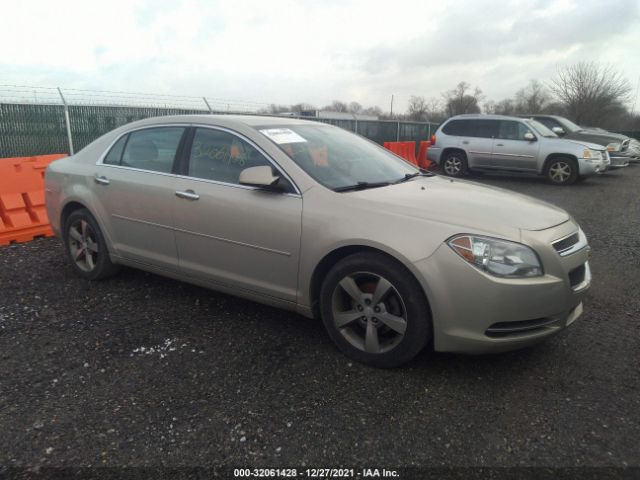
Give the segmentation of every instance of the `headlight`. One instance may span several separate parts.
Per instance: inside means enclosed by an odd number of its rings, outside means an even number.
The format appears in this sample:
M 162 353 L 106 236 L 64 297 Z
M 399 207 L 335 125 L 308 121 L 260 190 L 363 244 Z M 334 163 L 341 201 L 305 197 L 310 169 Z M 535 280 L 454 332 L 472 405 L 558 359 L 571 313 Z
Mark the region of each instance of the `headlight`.
M 542 267 L 535 252 L 527 246 L 513 242 L 470 235 L 460 235 L 449 240 L 448 245 L 465 260 L 481 270 L 496 276 L 513 278 L 522 277 L 533 277 L 543 275 Z
M 606 148 L 609 152 L 616 151 L 620 151 L 622 146 L 621 143 L 609 143 Z
M 583 154 L 583 158 L 587 159 L 598 160 L 598 161 L 602 159 L 602 152 L 595 150 L 588 149 L 584 149 Z

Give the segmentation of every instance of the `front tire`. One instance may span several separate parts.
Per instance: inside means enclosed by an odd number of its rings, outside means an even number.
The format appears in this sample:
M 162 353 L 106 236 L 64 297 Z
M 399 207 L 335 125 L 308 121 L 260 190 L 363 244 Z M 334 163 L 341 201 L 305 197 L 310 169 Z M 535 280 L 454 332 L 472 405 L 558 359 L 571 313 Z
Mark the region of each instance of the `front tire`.
M 444 174 L 448 176 L 455 177 L 462 177 L 468 173 L 468 168 L 467 157 L 463 152 L 459 151 L 453 151 L 448 153 L 447 153 L 442 162 L 441 168 Z
M 64 236 L 65 249 L 75 272 L 79 275 L 90 280 L 99 280 L 110 277 L 118 271 L 119 267 L 111 262 L 105 240 L 96 221 L 89 211 L 85 209 L 80 209 L 71 213 L 65 223 Z
M 359 253 L 350 256 L 337 263 L 328 273 L 322 285 L 320 296 L 320 308 L 323 321 L 329 335 L 340 350 L 351 359 L 373 366 L 387 368 L 398 366 L 412 359 L 424 348 L 431 338 L 432 330 L 429 307 L 424 293 L 418 282 L 408 270 L 393 259 L 374 253 Z
M 548 182 L 555 185 L 560 185 L 562 186 L 574 184 L 579 177 L 579 170 L 577 162 L 574 159 L 566 157 L 555 157 L 547 162 L 544 174 Z

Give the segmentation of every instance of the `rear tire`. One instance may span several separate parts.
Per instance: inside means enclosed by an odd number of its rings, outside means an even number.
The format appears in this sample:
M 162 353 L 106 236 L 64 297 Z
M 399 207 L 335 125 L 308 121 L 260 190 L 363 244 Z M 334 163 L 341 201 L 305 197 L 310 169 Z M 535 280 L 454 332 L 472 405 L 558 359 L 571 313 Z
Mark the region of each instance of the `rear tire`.
M 393 259 L 374 253 L 357 253 L 342 260 L 330 270 L 323 282 L 320 295 L 320 308 L 322 319 L 330 337 L 343 353 L 354 360 L 373 366 L 386 368 L 398 366 L 412 359 L 427 345 L 432 335 L 430 311 L 424 292 L 415 278 L 406 268 Z
M 468 173 L 468 164 L 466 155 L 460 151 L 453 151 L 446 154 L 441 165 L 441 170 L 445 175 L 453 177 L 462 177 Z
M 119 270 L 119 266 L 112 263 L 109 254 L 106 243 L 97 222 L 87 209 L 80 209 L 71 213 L 65 223 L 63 238 L 66 252 L 75 272 L 84 278 L 91 280 L 101 280 L 112 276 Z
M 579 176 L 579 168 L 577 163 L 574 159 L 566 157 L 555 157 L 546 162 L 544 174 L 549 183 L 556 185 L 564 186 L 574 184 L 577 180 Z

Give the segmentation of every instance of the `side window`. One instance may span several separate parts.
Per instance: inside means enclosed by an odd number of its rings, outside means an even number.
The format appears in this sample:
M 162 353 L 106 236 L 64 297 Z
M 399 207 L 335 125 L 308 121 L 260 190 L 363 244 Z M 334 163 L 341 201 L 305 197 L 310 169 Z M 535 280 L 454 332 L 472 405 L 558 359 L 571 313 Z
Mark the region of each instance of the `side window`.
M 497 120 L 474 120 L 474 128 L 471 136 L 477 137 L 486 138 L 493 138 L 497 136 Z
M 271 166 L 270 162 L 257 150 L 247 142 L 232 134 L 222 131 L 204 128 L 198 128 L 195 132 L 190 153 L 188 175 L 193 177 L 235 184 L 239 183 L 240 172 L 246 168 L 257 166 Z
M 500 125 L 498 134 L 498 138 L 504 139 L 515 140 L 525 140 L 524 135 L 530 131 L 527 126 L 520 122 L 514 121 L 505 121 L 503 120 L 499 122 Z
M 105 157 L 103 161 L 104 164 L 115 165 L 120 165 L 122 154 L 126 141 L 127 135 L 123 135 L 112 147 L 108 154 Z
M 459 136 L 470 136 L 472 128 L 471 121 L 467 120 L 452 120 L 446 124 L 443 128 L 442 132 L 448 135 Z
M 121 165 L 136 168 L 158 172 L 167 173 L 171 173 L 172 171 L 174 160 L 180 141 L 185 129 L 181 127 L 157 127 L 131 132 L 129 135 L 129 139 L 124 150 L 122 157 Z
M 535 119 L 538 121 L 547 127 L 547 128 L 552 129 L 555 127 L 559 127 L 560 125 L 558 122 L 553 119 L 540 117 Z

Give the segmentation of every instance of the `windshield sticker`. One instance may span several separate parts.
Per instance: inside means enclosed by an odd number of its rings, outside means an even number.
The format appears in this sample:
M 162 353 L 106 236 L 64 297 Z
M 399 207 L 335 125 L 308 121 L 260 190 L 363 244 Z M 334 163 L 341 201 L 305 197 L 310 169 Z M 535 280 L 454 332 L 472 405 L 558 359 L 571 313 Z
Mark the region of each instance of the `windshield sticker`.
M 301 143 L 305 143 L 308 141 L 295 132 L 290 129 L 286 128 L 273 128 L 269 129 L 264 129 L 260 130 L 261 133 L 269 138 L 278 144 Z

